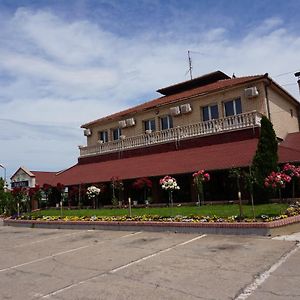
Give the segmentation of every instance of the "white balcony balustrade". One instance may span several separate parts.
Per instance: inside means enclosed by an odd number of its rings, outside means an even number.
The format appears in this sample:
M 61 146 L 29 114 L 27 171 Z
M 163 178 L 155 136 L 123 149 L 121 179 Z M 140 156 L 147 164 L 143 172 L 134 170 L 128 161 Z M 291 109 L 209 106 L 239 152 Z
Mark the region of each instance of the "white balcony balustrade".
M 255 111 L 245 113 L 220 119 L 211 120 L 164 130 L 160 131 L 156 131 L 149 133 L 125 138 L 121 140 L 106 142 L 91 146 L 80 146 L 80 157 L 85 157 L 98 155 L 132 149 L 144 147 L 151 145 L 159 144 L 186 139 L 226 132 L 260 126 L 261 114 Z

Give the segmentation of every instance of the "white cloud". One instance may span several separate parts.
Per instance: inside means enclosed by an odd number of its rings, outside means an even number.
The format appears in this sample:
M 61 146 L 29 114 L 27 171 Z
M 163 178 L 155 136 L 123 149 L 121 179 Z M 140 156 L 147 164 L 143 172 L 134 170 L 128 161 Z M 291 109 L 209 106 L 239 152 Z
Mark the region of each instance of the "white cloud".
M 289 32 L 280 18 L 271 18 L 263 21 L 257 27 L 249 28 L 249 32 L 241 38 L 231 38 L 227 29 L 222 27 L 212 28 L 208 31 L 194 33 L 190 40 L 188 34 L 178 36 L 174 40 L 174 34 L 162 33 L 150 28 L 142 34 L 129 37 L 121 37 L 108 31 L 89 21 L 68 21 L 58 17 L 49 11 L 32 11 L 23 8 L 17 10 L 14 16 L 5 23 L 1 33 L 0 56 L 0 112 L 1 128 L 5 134 L 0 134 L 0 142 L 6 146 L 0 148 L 0 156 L 5 164 L 9 165 L 11 173 L 20 165 L 47 170 L 64 168 L 76 160 L 78 153 L 76 146 L 84 143 L 82 132 L 79 128 L 81 124 L 117 111 L 134 104 L 138 101 L 143 102 L 157 96 L 154 90 L 189 78 L 186 72 L 188 68 L 187 57 L 187 49 L 192 50 L 193 70 L 195 76 L 220 69 L 231 75 L 234 71 L 237 76 L 268 73 L 272 76 L 297 69 L 298 53 L 300 46 L 300 35 Z M 277 78 L 280 84 L 296 82 L 293 73 Z M 287 87 L 294 96 L 298 97 L 298 89 L 296 84 Z M 185 26 L 184 20 L 179 20 L 181 27 Z

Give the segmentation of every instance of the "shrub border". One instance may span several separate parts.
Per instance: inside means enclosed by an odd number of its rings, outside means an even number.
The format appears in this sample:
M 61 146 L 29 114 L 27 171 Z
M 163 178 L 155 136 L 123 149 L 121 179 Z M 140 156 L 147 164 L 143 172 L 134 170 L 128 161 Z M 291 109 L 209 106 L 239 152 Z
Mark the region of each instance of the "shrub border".
M 276 235 L 277 231 L 283 234 L 291 233 L 300 230 L 300 215 L 294 216 L 269 222 L 236 222 L 232 223 L 226 222 L 167 222 L 145 221 L 52 221 L 30 220 L 25 220 L 3 219 L 3 225 L 8 226 L 18 226 L 36 228 L 74 229 L 87 230 L 87 229 L 104 230 L 118 230 L 141 231 L 167 231 L 187 233 L 202 233 L 223 234 L 246 235 L 256 235 L 267 236 Z

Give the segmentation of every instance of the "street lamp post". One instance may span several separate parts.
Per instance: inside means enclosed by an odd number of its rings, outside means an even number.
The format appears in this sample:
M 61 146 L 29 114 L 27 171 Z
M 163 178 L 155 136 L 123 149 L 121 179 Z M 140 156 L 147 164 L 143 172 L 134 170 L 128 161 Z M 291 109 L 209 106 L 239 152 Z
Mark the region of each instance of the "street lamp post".
M 6 188 L 6 169 L 4 165 L 0 164 L 0 168 L 3 168 L 4 170 L 4 188 Z

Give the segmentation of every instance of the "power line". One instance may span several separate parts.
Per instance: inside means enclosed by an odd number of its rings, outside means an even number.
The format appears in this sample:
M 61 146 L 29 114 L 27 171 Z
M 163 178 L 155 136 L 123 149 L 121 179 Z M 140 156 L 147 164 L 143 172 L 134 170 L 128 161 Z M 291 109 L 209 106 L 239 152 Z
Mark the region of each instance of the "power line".
M 273 76 L 273 78 L 274 78 L 286 75 L 293 73 L 294 73 L 300 69 L 299 67 L 298 69 L 291 71 L 283 73 Z
M 282 86 L 286 86 L 293 85 L 297 85 L 297 83 L 293 82 L 295 83 L 290 83 L 280 85 Z

